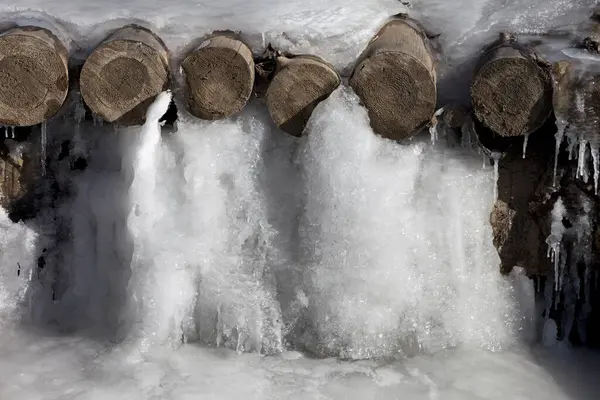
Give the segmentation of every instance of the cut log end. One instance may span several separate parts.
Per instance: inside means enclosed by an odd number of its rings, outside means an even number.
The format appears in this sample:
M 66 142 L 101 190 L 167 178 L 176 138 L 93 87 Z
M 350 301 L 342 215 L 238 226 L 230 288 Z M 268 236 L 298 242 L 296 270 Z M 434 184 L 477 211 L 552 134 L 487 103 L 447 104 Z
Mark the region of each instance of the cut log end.
M 135 125 L 144 123 L 146 110 L 156 95 L 168 88 L 169 80 L 168 55 L 167 50 L 161 40 L 147 29 L 137 26 L 129 26 L 122 28 L 107 39 L 88 57 L 81 71 L 80 79 L 81 93 L 84 100 L 90 110 L 108 122 L 116 122 L 122 125 Z
M 308 56 L 298 56 L 290 59 L 282 57 L 278 61 L 280 70 L 276 74 L 267 91 L 266 99 L 268 109 L 273 120 L 280 129 L 291 135 L 300 137 L 315 107 L 332 93 L 341 84 L 341 80 L 334 68 L 318 57 Z
M 55 115 L 59 110 L 68 95 L 68 54 L 66 49 L 56 36 L 46 29 L 35 27 L 20 27 L 9 30 L 0 35 L 0 124 L 8 126 L 29 126 L 38 124 Z
M 425 33 L 416 20 L 405 19 L 395 19 L 385 24 L 369 44 L 358 60 L 349 82 L 369 112 L 371 126 L 376 134 L 394 140 L 402 140 L 414 135 L 430 122 L 436 106 L 436 73 L 430 45 Z
M 476 74 L 471 90 L 474 113 L 479 121 L 496 133 L 503 136 L 517 136 L 529 134 L 540 128 L 551 113 L 552 107 L 552 80 L 549 72 L 541 68 L 533 59 L 525 57 L 507 57 L 495 59 L 485 64 Z
M 242 110 L 250 98 L 254 85 L 254 63 L 251 50 L 239 40 L 225 36 L 217 36 L 207 40 L 185 58 L 182 64 L 182 69 L 186 80 L 188 91 L 188 106 L 190 113 L 199 118 L 207 120 L 213 120 L 226 118 L 235 114 Z
M 410 137 L 430 120 L 435 110 L 436 100 L 436 87 L 430 71 L 421 63 L 409 55 L 399 52 L 377 54 L 364 60 L 356 69 L 350 81 L 350 85 L 355 91 L 369 112 L 372 127 L 377 134 L 396 141 Z

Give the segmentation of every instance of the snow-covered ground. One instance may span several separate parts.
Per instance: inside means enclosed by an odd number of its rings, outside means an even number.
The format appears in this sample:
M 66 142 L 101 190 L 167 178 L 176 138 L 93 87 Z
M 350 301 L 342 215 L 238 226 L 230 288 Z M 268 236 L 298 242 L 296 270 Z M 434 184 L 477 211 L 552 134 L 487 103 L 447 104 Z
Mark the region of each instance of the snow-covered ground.
M 316 109 L 304 138 L 297 140 L 274 130 L 262 104 L 253 101 L 242 114 L 226 121 L 201 122 L 183 117 L 176 133 L 159 132 L 156 122 L 114 133 L 111 127 L 60 119 L 47 124 L 50 151 L 65 138 L 72 138 L 75 148 L 88 156 L 89 167 L 81 173 L 52 169 L 74 196 L 26 224 L 14 224 L 0 211 L 0 397 L 4 399 L 235 399 L 594 399 L 598 389 L 596 353 L 570 350 L 548 338 L 544 350 L 530 343 L 541 336 L 532 283 L 516 269 L 510 277 L 500 276 L 489 223 L 494 181 L 492 168 L 482 168 L 481 157 L 467 149 L 419 139 L 404 147 L 373 136 L 364 110 L 350 90 L 342 87 Z M 258 51 L 267 40 L 292 51 L 318 53 L 342 68 L 349 66 L 387 15 L 403 11 L 404 5 L 392 0 L 351 1 L 181 1 L 170 3 L 140 0 L 123 3 L 22 0 L 19 4 L 0 6 L 1 20 L 43 20 L 74 40 L 72 48 L 93 46 L 109 30 L 126 21 L 141 20 L 153 25 L 177 57 L 199 36 L 214 29 L 242 29 Z M 532 34 L 556 27 L 572 27 L 584 20 L 592 1 L 415 1 L 412 6 L 449 51 L 442 60 L 455 68 L 501 27 Z M 36 266 L 43 247 L 49 248 L 43 270 Z M 331 358 L 317 359 L 292 351 L 291 347 Z

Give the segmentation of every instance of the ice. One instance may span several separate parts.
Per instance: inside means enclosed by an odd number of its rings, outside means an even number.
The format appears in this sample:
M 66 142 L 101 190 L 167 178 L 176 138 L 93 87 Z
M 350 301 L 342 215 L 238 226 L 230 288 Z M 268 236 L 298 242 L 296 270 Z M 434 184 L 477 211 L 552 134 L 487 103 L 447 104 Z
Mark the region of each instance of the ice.
M 37 234 L 34 229 L 22 223 L 15 224 L 10 221 L 5 211 L 0 208 L 0 326 L 0 330 L 8 329 L 15 318 L 21 317 L 18 310 L 23 308 L 27 309 L 27 291 L 35 290 L 35 286 L 28 286 L 36 271 L 34 267 L 36 259 L 35 255 Z
M 491 230 L 484 222 L 492 205 L 491 176 L 476 166 L 476 154 L 462 150 L 440 150 L 421 141 L 402 147 L 372 135 L 364 108 L 358 106 L 358 99 L 346 90 L 339 90 L 317 108 L 311 120 L 310 131 L 302 159 L 306 187 L 305 214 L 300 226 L 304 251 L 312 255 L 305 266 L 304 286 L 309 299 L 309 306 L 305 312 L 315 332 L 308 345 L 320 348 L 326 353 L 351 358 L 380 357 L 397 353 L 409 353 L 417 350 L 434 351 L 464 343 L 477 343 L 491 349 L 498 349 L 511 342 L 511 320 L 503 317 L 512 314 L 512 302 L 497 301 L 503 297 L 510 298 L 505 284 L 497 273 L 498 258 L 491 246 Z M 481 276 L 475 284 L 472 280 L 474 275 Z M 469 169 L 469 179 L 462 178 Z
M 553 180 L 553 187 L 557 187 L 557 177 L 558 159 L 565 132 L 567 125 L 565 121 L 558 119 L 557 122 L 557 131 L 555 135 L 555 152 L 554 157 Z
M 525 134 L 523 140 L 523 151 L 522 158 L 524 159 L 526 158 L 526 154 L 527 146 L 529 138 L 529 134 Z
M 64 136 L 72 138 L 73 154 L 87 158 L 86 170 L 48 169 L 66 193 L 31 222 L 14 224 L 0 212 L 0 398 L 45 399 L 63 398 L 94 399 L 279 398 L 300 399 L 354 398 L 463 399 L 586 399 L 597 394 L 596 367 L 585 358 L 528 347 L 534 318 L 531 281 L 516 267 L 508 278 L 500 276 L 498 255 L 493 246 L 489 215 L 496 194 L 498 155 L 494 170 L 481 168 L 472 136 L 463 135 L 465 148 L 449 148 L 441 141 L 433 146 L 420 136 L 404 146 L 376 137 L 368 126 L 366 112 L 349 88 L 341 88 L 315 111 L 304 139 L 289 138 L 273 127 L 263 105 L 255 101 L 239 116 L 219 122 L 191 121 L 181 109 L 177 132 L 161 132 L 157 125 L 118 129 L 97 119 L 86 123 L 80 104 L 70 125 L 48 121 L 48 154 L 52 160 L 55 142 Z M 149 25 L 166 41 L 176 63 L 198 38 L 216 29 L 240 30 L 257 54 L 269 41 L 283 50 L 321 55 L 345 75 L 377 28 L 390 16 L 407 8 L 396 0 L 341 1 L 201 0 L 108 2 L 24 0 L 17 5 L 1 5 L 2 21 L 24 23 L 43 21 L 64 39 L 74 57 L 85 56 L 111 30 L 131 21 Z M 586 15 L 593 1 L 415 1 L 410 12 L 425 23 L 430 33 L 442 33 L 434 45 L 443 47 L 439 69 L 441 98 L 465 96 L 468 59 L 502 29 L 534 35 L 549 29 L 572 30 Z M 353 358 L 354 362 L 309 357 L 306 353 Z M 548 326 L 546 343 L 557 337 L 557 327 Z M 44 269 L 36 265 L 41 253 L 47 255 Z M 593 378 L 581 385 L 587 371 Z M 576 253 L 588 258 L 585 247 Z
M 561 247 L 564 234 L 566 230 L 562 220 L 566 217 L 566 209 L 560 196 L 554 204 L 551 214 L 551 232 L 546 241 L 548 245 L 548 253 L 554 263 L 554 277 L 555 291 L 559 291 L 561 286 L 560 283 L 562 272 L 561 266 L 563 265 L 565 256 Z
M 492 152 L 491 157 L 493 161 L 494 175 L 494 191 L 493 198 L 494 204 L 498 198 L 498 192 L 499 170 L 499 166 L 500 160 L 502 156 L 502 153 L 496 152 Z

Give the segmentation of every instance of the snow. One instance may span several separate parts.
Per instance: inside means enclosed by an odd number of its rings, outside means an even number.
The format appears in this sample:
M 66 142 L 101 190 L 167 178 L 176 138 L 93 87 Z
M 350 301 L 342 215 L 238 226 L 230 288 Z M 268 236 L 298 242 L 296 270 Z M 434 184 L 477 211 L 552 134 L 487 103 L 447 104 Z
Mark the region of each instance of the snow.
M 211 398 L 368 399 L 589 399 L 598 389 L 593 357 L 558 347 L 556 327 L 547 322 L 539 331 L 532 283 L 517 266 L 507 278 L 499 274 L 499 257 L 493 246 L 489 215 L 495 197 L 498 173 L 482 167 L 470 135 L 463 148 L 417 138 L 403 147 L 373 135 L 366 112 L 350 89 L 342 87 L 316 109 L 303 139 L 290 138 L 273 128 L 264 106 L 254 100 L 241 115 L 224 121 L 202 122 L 182 116 L 174 132 L 158 126 L 155 114 L 146 127 L 116 129 L 98 120 L 84 122 L 79 105 L 72 120 L 51 120 L 46 128 L 47 154 L 53 156 L 63 140 L 71 139 L 74 154 L 88 157 L 86 171 L 71 171 L 66 164 L 49 163 L 48 170 L 72 196 L 45 208 L 35 221 L 14 224 L 0 210 L 0 398 L 161 399 Z M 23 0 L 17 5 L 0 5 L 2 21 L 42 22 L 67 40 L 73 57 L 84 57 L 110 30 L 133 20 L 154 27 L 178 59 L 200 36 L 216 29 L 241 30 L 257 53 L 270 41 L 285 50 L 318 54 L 346 72 L 381 23 L 390 15 L 407 9 L 395 0 L 348 1 L 200 0 L 167 3 L 150 0 L 117 2 Z M 412 9 L 446 48 L 440 68 L 446 98 L 464 96 L 463 63 L 502 28 L 534 35 L 550 28 L 573 29 L 587 13 L 592 1 L 430 1 L 414 2 Z M 532 339 L 542 337 L 551 350 L 530 346 Z M 36 267 L 44 247 L 46 267 Z M 553 244 L 561 242 L 557 224 Z

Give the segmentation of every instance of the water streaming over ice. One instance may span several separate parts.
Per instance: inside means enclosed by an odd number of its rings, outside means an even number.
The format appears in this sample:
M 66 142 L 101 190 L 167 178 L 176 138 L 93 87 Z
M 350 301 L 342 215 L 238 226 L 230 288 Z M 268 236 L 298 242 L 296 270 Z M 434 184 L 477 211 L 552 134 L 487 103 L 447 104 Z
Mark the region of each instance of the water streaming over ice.
M 207 393 L 206 372 L 193 372 L 194 361 L 212 365 L 216 382 L 224 382 L 232 358 L 190 345 L 170 356 L 165 351 L 192 342 L 250 352 L 277 354 L 290 345 L 319 354 L 355 358 L 432 354 L 386 367 L 370 360 L 354 365 L 311 361 L 294 352 L 262 360 L 243 355 L 236 363 L 241 387 L 227 391 L 227 384 L 208 386 L 226 398 L 236 393 L 293 393 L 303 399 L 347 391 L 346 384 L 363 386 L 359 393 L 399 391 L 415 398 L 452 393 L 442 385 L 434 363 L 460 366 L 459 359 L 488 359 L 481 349 L 497 350 L 518 344 L 532 317 L 520 304 L 529 297 L 526 277 L 511 282 L 501 277 L 487 219 L 493 199 L 491 170 L 481 170 L 477 155 L 469 149 L 432 145 L 420 139 L 404 147 L 372 135 L 365 112 L 349 89 L 341 89 L 315 111 L 307 138 L 297 141 L 270 130 L 264 112 L 252 107 L 236 120 L 209 123 L 180 122 L 178 132 L 161 134 L 155 118 L 141 129 L 124 130 L 115 138 L 107 127 L 81 127 L 90 150 L 90 167 L 75 177 L 76 195 L 57 212 L 69 217 L 72 241 L 63 243 L 57 260 L 48 257 L 46 271 L 56 262 L 63 263 L 57 300 L 47 305 L 49 286 L 35 277 L 38 252 L 35 229 L 6 222 L 5 245 L 15 251 L 2 255 L 2 270 L 7 279 L 2 289 L 4 314 L 44 327 L 111 338 L 123 344 L 115 347 L 67 337 L 52 340 L 16 332 L 0 346 L 3 359 L 19 360 L 26 356 L 45 361 L 22 375 L 9 373 L 11 384 L 0 389 L 7 396 L 26 389 L 27 377 L 55 375 L 54 391 L 68 385 L 79 394 L 88 379 L 75 370 L 51 373 L 45 366 L 66 358 L 119 382 L 120 374 L 136 377 L 117 391 L 104 384 L 82 398 L 124 398 L 140 389 L 164 398 L 178 398 L 185 386 L 193 393 Z M 178 364 L 172 367 L 199 383 L 178 383 L 175 375 L 164 370 L 163 363 Z M 459 346 L 463 350 L 445 361 L 436 353 Z M 514 355 L 509 352 L 497 359 L 500 372 Z M 10 331 L 23 329 L 3 317 Z M 312 393 L 302 392 L 302 384 L 315 385 Z M 28 351 L 15 354 L 9 342 Z M 90 357 L 100 352 L 104 355 L 90 365 Z M 541 368 L 534 379 L 546 382 Z
M 0 211 L 0 327 L 0 398 L 163 399 L 207 398 L 288 399 L 370 398 L 447 399 L 594 399 L 577 384 L 592 367 L 570 353 L 554 358 L 519 346 L 533 335 L 532 284 L 517 268 L 507 279 L 500 276 L 488 221 L 499 171 L 481 168 L 480 158 L 468 150 L 474 142 L 463 134 L 465 148 L 448 148 L 442 139 L 433 145 L 419 138 L 403 147 L 372 135 L 364 110 L 350 91 L 343 88 L 315 111 L 306 138 L 295 140 L 273 129 L 263 108 L 253 104 L 237 118 L 218 122 L 179 121 L 177 132 L 160 132 L 155 124 L 141 128 L 119 128 L 118 134 L 95 118 L 93 124 L 84 122 L 81 106 L 70 129 L 73 156 L 87 157 L 86 171 L 55 172 L 72 195 L 29 224 L 14 224 Z M 385 0 L 351 4 L 346 1 L 277 2 L 272 0 L 172 3 L 166 16 L 163 5 L 149 0 L 127 2 L 101 12 L 97 4 L 24 0 L 16 8 L 44 9 L 69 21 L 86 21 L 77 34 L 99 36 L 92 24 L 109 17 L 149 19 L 173 50 L 209 29 L 242 29 L 253 43 L 272 41 L 288 50 L 322 55 L 342 69 L 351 63 L 385 16 L 401 11 L 399 2 Z M 458 59 L 486 40 L 493 27 L 508 26 L 533 31 L 577 20 L 581 2 L 555 2 L 540 4 L 467 0 L 458 5 L 435 0 L 416 2 L 414 9 L 443 31 L 442 42 L 462 49 L 448 52 Z M 358 359 L 372 356 L 380 359 L 343 362 L 333 359 L 315 360 L 291 349 Z M 57 247 L 47 253 L 43 270 L 38 266 L 42 248 L 54 239 Z M 55 217 L 60 221 L 50 240 L 41 228 Z M 48 127 L 49 141 L 66 128 L 54 124 Z M 244 352 L 239 356 L 216 346 Z

